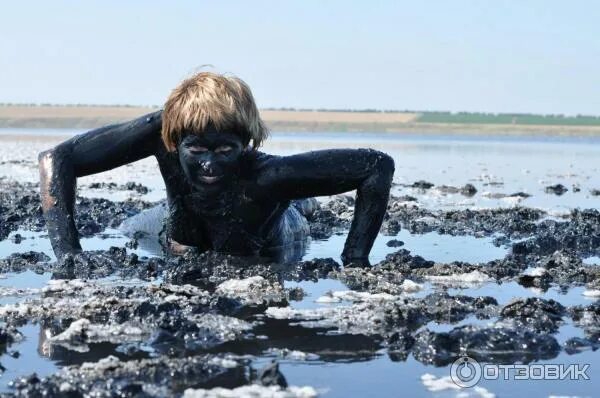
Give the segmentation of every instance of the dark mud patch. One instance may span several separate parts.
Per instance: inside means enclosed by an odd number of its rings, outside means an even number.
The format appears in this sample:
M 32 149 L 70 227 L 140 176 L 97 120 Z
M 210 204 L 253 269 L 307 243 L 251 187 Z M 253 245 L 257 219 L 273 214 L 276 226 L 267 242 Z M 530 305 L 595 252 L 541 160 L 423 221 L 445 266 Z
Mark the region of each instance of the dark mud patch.
M 517 362 L 528 363 L 542 359 L 551 359 L 557 356 L 561 349 L 556 339 L 548 334 L 537 334 L 528 330 L 524 330 L 505 328 L 483 328 L 469 325 L 456 328 L 449 332 L 436 333 L 429 330 L 424 330 L 417 335 L 411 352 L 419 362 L 441 366 L 446 366 L 453 362 L 462 355 L 466 355 L 477 360 L 494 363 L 513 363 Z
M 35 231 L 40 231 L 44 229 L 45 223 L 42 213 L 38 184 L 25 184 L 13 182 L 0 181 L 0 240 L 6 239 L 11 232 L 20 229 Z M 101 232 L 108 228 L 117 228 L 121 222 L 145 209 L 152 207 L 151 203 L 139 200 L 129 200 L 122 202 L 114 202 L 104 199 L 78 197 L 76 203 L 76 224 L 81 236 L 88 237 Z
M 139 183 L 133 182 L 128 182 L 124 184 L 109 183 L 103 182 L 96 182 L 82 187 L 89 189 L 99 189 L 111 191 L 133 191 L 141 195 L 147 194 L 150 190 L 149 188 Z
M 46 263 L 50 261 L 50 258 L 45 253 L 30 251 L 29 252 L 19 253 L 14 253 L 7 257 L 0 260 L 0 273 L 6 273 L 10 272 L 17 273 L 23 272 L 29 269 L 39 273 L 47 271 Z
M 545 192 L 549 194 L 559 195 L 558 196 L 562 195 L 568 191 L 568 188 L 561 184 L 554 184 L 556 185 L 552 185 L 545 187 Z

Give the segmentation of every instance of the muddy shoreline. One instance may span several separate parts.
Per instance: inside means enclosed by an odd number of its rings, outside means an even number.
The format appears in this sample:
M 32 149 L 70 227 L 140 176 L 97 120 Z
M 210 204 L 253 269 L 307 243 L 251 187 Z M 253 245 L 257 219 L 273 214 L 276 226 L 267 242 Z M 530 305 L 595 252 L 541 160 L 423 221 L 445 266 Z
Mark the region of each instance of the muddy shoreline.
M 127 250 L 135 244 L 135 237 L 127 245 L 94 252 L 88 257 L 55 262 L 42 252 L 15 253 L 0 260 L 1 273 L 32 272 L 51 275 L 51 280 L 38 290 L 3 289 L 3 294 L 20 299 L 0 306 L 0 343 L 6 355 L 17 355 L 22 326 L 34 324 L 44 331 L 38 349 L 53 359 L 86 357 L 48 377 L 26 376 L 14 381 L 5 396 L 39 396 L 43 394 L 157 396 L 168 394 L 206 394 L 214 388 L 238 388 L 271 389 L 284 396 L 313 396 L 319 392 L 310 388 L 290 387 L 274 363 L 265 370 L 253 364 L 255 357 L 270 356 L 275 360 L 332 362 L 373 359 L 382 349 L 391 360 L 399 363 L 411 358 L 425 365 L 445 367 L 462 354 L 491 363 L 525 363 L 596 350 L 600 345 L 600 308 L 598 299 L 586 305 L 564 305 L 552 299 L 525 297 L 502 303 L 492 296 L 448 293 L 454 289 L 484 283 L 513 284 L 545 291 L 556 286 L 564 291 L 582 287 L 589 296 L 600 295 L 600 272 L 596 265 L 585 264 L 581 259 L 600 255 L 600 211 L 578 209 L 557 219 L 541 210 L 524 207 L 484 210 L 427 210 L 414 198 L 392 196 L 381 233 L 391 242 L 402 229 L 414 234 L 489 237 L 508 251 L 504 258 L 482 263 L 430 261 L 401 247 L 371 268 L 341 267 L 337 259 L 328 258 L 285 264 L 213 253 L 191 253 L 183 257 L 141 257 Z M 44 231 L 36 184 L 0 181 L 0 240 L 15 239 L 15 231 Z M 96 236 L 119 225 L 121 221 L 156 204 L 138 198 L 121 202 L 82 197 L 77 200 L 77 223 L 81 236 Z M 310 221 L 313 240 L 326 239 L 347 229 L 352 216 L 353 198 L 341 195 L 323 204 Z M 332 280 L 343 284 L 347 289 L 328 292 L 315 300 L 332 306 L 298 309 L 293 306 L 307 294 L 300 287 L 286 288 L 288 282 Z M 561 343 L 555 335 L 568 322 L 580 331 Z M 138 191 L 144 188 L 134 184 L 107 188 Z M 109 345 L 115 354 L 108 358 L 99 354 Z M 431 323 L 448 325 L 446 332 L 430 328 Z M 465 195 L 477 194 L 468 188 Z

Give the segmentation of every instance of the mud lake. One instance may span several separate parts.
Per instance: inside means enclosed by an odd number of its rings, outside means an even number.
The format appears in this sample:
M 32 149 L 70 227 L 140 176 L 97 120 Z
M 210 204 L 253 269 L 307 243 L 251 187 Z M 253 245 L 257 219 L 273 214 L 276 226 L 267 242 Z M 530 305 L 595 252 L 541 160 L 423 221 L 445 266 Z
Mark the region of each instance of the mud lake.
M 0 129 L 0 247 L 0 308 L 2 344 L 0 390 L 7 395 L 68 394 L 72 396 L 91 391 L 98 396 L 159 396 L 166 395 L 219 396 L 215 387 L 238 388 L 245 385 L 281 385 L 282 376 L 288 385 L 308 388 L 257 387 L 250 396 L 397 397 L 506 397 L 595 396 L 600 387 L 600 252 L 600 165 L 600 139 L 519 137 L 476 138 L 464 136 L 337 133 L 274 133 L 263 151 L 283 155 L 330 147 L 369 147 L 385 151 L 395 159 L 396 169 L 388 214 L 371 254 L 372 269 L 341 268 L 338 263 L 354 202 L 348 197 L 320 198 L 321 210 L 310 225 L 316 232 L 299 260 L 286 265 L 257 261 L 242 266 L 242 260 L 216 254 L 180 259 L 164 258 L 148 238 L 125 236 L 118 228 L 121 219 L 147 209 L 164 198 L 164 188 L 154 159 L 146 159 L 128 166 L 78 180 L 78 213 L 88 214 L 81 244 L 85 250 L 105 251 L 115 258 L 111 263 L 71 264 L 68 270 L 56 264 L 36 203 L 37 153 L 72 135 L 72 131 Z M 452 362 L 465 354 L 483 364 L 589 364 L 587 380 L 482 380 L 473 388 L 460 388 L 449 380 Z

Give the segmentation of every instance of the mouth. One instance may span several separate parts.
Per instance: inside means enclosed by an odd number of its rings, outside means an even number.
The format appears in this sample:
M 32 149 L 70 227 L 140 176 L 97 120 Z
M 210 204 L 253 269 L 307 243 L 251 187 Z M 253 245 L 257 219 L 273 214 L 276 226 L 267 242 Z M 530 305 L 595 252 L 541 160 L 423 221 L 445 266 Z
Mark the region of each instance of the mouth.
M 197 178 L 201 181 L 201 182 L 207 184 L 211 184 L 215 183 L 223 178 L 223 175 L 217 176 L 206 176 L 202 175 Z

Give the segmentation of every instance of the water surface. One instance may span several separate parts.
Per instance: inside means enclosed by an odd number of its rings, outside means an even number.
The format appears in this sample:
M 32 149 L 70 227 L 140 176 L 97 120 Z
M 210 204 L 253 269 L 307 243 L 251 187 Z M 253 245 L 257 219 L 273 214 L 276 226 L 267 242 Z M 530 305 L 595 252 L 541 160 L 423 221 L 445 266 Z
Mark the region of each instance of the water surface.
M 283 155 L 334 147 L 370 147 L 388 152 L 396 161 L 394 195 L 414 195 L 420 205 L 433 209 L 450 209 L 513 206 L 517 204 L 545 209 L 556 215 L 574 208 L 598 208 L 600 197 L 591 194 L 591 190 L 600 188 L 598 161 L 600 157 L 600 139 L 559 138 L 547 139 L 532 137 L 511 138 L 501 137 L 483 138 L 435 135 L 324 133 L 275 133 L 264 148 L 266 152 Z M 440 377 L 449 375 L 449 369 L 424 365 L 410 357 L 404 362 L 395 362 L 380 348 L 358 358 L 335 361 L 310 361 L 282 360 L 282 370 L 290 384 L 315 386 L 327 397 L 370 396 L 455 397 L 459 393 L 475 395 L 472 390 L 431 393 L 422 385 L 421 376 L 428 372 Z M 376 263 L 395 250 L 385 244 L 392 238 L 405 242 L 403 248 L 426 259 L 441 262 L 461 261 L 484 262 L 504 257 L 508 248 L 494 246 L 491 238 L 459 237 L 444 236 L 434 233 L 415 235 L 403 230 L 395 237 L 379 235 L 371 254 L 371 262 Z M 44 332 L 39 325 L 28 324 L 20 329 L 26 338 L 9 349 L 20 353 L 18 359 L 4 353 L 0 361 L 8 369 L 0 378 L 0 385 L 5 389 L 12 378 L 36 372 L 41 376 L 49 374 L 62 366 L 117 353 L 115 346 L 108 344 L 98 345 L 86 355 L 69 352 L 53 356 L 44 351 Z M 551 395 L 592 396 L 600 389 L 600 356 L 594 351 L 571 356 L 563 353 L 557 358 L 541 363 L 590 363 L 592 379 L 588 381 L 509 381 L 483 382 L 479 384 L 498 396 L 546 397 Z M 0 154 L 0 176 L 25 181 L 37 181 L 35 154 L 77 131 L 47 130 L 0 129 L 0 139 L 5 145 Z M 546 292 L 525 288 L 515 283 L 488 282 L 475 286 L 447 289 L 434 283 L 427 283 L 422 294 L 447 290 L 449 294 L 493 295 L 502 305 L 517 297 L 540 297 L 557 300 L 566 306 L 593 302 L 582 295 L 583 287 L 564 290 L 552 288 Z M 141 198 L 153 201 L 164 198 L 164 187 L 153 159 L 146 159 L 131 166 L 80 180 L 81 194 L 120 200 L 137 195 L 127 191 L 112 192 L 84 188 L 89 182 L 102 181 L 122 183 L 134 180 L 150 187 L 152 191 Z M 347 289 L 340 281 L 321 280 L 317 282 L 287 282 L 286 287 L 300 286 L 308 293 L 303 301 L 291 303 L 295 308 L 317 308 L 326 305 L 314 301 L 329 291 Z M 0 242 L 0 258 L 15 252 L 42 251 L 54 258 L 45 233 L 18 231 L 25 238 L 19 245 L 8 239 Z M 332 257 L 338 260 L 346 234 L 342 233 L 323 241 L 312 241 L 304 258 Z M 0 287 L 41 288 L 51 276 L 28 271 L 20 274 L 5 274 L 0 281 Z M 455 194 L 443 194 L 435 188 L 424 190 L 406 187 L 419 179 L 438 185 L 462 186 L 470 182 L 479 192 L 472 197 Z M 82 240 L 84 249 L 106 249 L 114 245 L 122 247 L 127 240 L 118 230 L 110 230 L 104 236 Z M 582 332 L 568 321 L 556 336 L 561 342 Z M 494 198 L 492 194 L 510 194 L 524 191 L 532 196 L 519 202 L 513 198 Z M 569 190 L 561 196 L 546 193 L 544 187 L 561 183 Z M 429 325 L 439 331 L 447 330 L 457 325 Z M 23 297 L 2 297 L 2 304 L 18 301 Z M 266 352 L 255 359 L 259 364 L 271 358 Z M 137 250 L 137 255 L 157 255 L 155 253 Z M 599 264 L 598 258 L 588 258 L 589 264 Z M 13 162 L 22 159 L 29 160 L 23 164 Z M 476 323 L 472 318 L 462 322 Z

